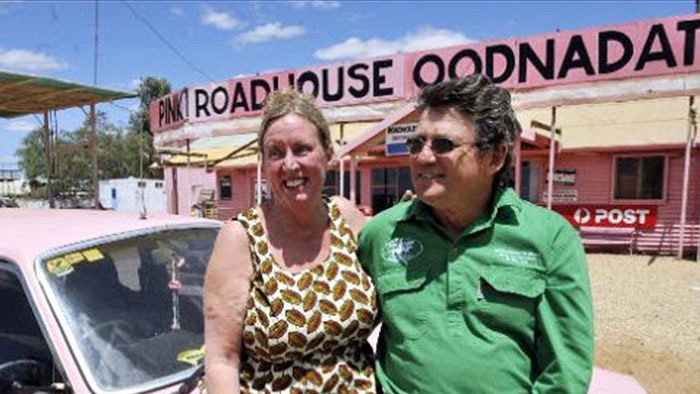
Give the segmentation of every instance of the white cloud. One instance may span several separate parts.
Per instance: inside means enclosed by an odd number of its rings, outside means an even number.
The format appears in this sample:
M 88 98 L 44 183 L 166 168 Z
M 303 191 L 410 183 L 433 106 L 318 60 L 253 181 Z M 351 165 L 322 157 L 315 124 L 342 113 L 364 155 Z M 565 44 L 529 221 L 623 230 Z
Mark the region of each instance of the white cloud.
M 372 38 L 365 40 L 354 37 L 349 38 L 343 42 L 319 49 L 314 53 L 317 58 L 325 60 L 372 57 L 407 52 L 443 47 L 473 42 L 475 41 L 470 39 L 459 32 L 443 29 L 437 29 L 430 26 L 426 26 L 412 32 L 409 32 L 404 36 L 394 40 L 386 40 L 378 38 Z
M 131 80 L 128 85 L 130 89 L 135 91 L 137 89 L 140 87 L 142 80 L 142 78 L 135 78 Z
M 22 49 L 14 49 L 4 50 L 0 47 L 0 68 L 13 69 L 31 71 L 44 71 L 59 70 L 67 68 L 68 64 L 58 59 L 52 57 L 43 53 Z
M 16 132 L 26 132 L 31 131 L 39 127 L 36 123 L 31 122 L 23 120 L 10 120 L 5 127 L 6 130 Z
M 345 16 L 345 20 L 349 22 L 356 22 L 368 19 L 374 18 L 376 16 L 372 13 L 356 12 L 350 12 Z
M 303 8 L 308 5 L 314 8 L 321 9 L 330 9 L 339 8 L 341 5 L 340 1 L 324 0 L 317 0 L 305 1 L 297 0 L 288 1 L 289 5 L 294 8 Z
M 259 26 L 238 36 L 234 40 L 235 43 L 244 44 L 259 43 L 276 39 L 287 39 L 304 34 L 305 32 L 304 27 L 296 25 L 284 26 L 278 22 L 274 22 Z
M 184 11 L 181 8 L 177 7 L 172 7 L 170 8 L 169 9 L 169 13 L 178 17 L 180 17 L 184 15 Z
M 243 27 L 244 23 L 236 18 L 230 13 L 223 11 L 215 11 L 212 7 L 204 5 L 202 9 L 201 23 L 205 25 L 210 25 L 221 30 L 230 30 Z

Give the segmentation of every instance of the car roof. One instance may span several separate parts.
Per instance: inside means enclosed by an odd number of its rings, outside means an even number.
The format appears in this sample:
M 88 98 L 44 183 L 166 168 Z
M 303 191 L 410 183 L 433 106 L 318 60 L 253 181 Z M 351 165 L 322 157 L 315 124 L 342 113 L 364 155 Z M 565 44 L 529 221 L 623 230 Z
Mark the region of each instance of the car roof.
M 49 250 L 88 240 L 134 231 L 190 224 L 218 224 L 218 221 L 177 215 L 159 214 L 149 215 L 148 219 L 140 219 L 138 213 L 93 210 L 0 208 L 0 258 L 9 259 L 19 265 L 31 264 L 37 256 Z

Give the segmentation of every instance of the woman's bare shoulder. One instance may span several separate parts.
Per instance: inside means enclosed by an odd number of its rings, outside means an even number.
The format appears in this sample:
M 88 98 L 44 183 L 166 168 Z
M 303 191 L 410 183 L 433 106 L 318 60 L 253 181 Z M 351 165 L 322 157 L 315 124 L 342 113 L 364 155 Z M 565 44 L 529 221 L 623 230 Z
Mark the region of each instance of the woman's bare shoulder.
M 250 256 L 249 241 L 246 231 L 242 224 L 236 220 L 231 220 L 224 224 L 219 231 L 209 263 L 208 272 L 208 277 L 215 277 L 220 273 L 227 272 L 227 277 L 232 273 L 247 276 L 252 272 L 252 261 Z

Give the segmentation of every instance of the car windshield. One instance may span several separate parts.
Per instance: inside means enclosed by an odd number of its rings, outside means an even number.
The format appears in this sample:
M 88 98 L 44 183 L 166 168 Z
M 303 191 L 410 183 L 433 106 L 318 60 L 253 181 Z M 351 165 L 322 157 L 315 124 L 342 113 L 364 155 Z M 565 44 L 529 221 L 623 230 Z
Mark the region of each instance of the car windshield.
M 66 251 L 43 259 L 40 264 L 44 279 L 49 285 L 54 308 L 89 382 L 105 390 L 118 390 L 140 386 L 154 386 L 172 382 L 176 378 L 182 378 L 196 363 L 203 353 L 203 316 L 202 291 L 205 270 L 217 232 L 217 228 L 192 228 L 176 230 L 167 230 L 104 242 Z

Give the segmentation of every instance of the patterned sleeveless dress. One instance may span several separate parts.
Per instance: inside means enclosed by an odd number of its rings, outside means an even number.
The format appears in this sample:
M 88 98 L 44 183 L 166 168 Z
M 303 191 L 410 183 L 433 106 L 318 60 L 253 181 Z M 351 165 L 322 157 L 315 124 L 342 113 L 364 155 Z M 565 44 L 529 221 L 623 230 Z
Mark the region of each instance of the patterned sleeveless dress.
M 356 240 L 353 232 L 342 217 L 336 204 L 328 203 L 330 227 L 330 252 L 328 258 L 321 264 L 297 273 L 290 272 L 276 262 L 271 253 L 261 219 L 255 207 L 238 214 L 237 220 L 243 225 L 249 238 L 254 267 L 254 273 L 243 331 L 243 346 L 240 371 L 241 393 L 376 393 L 373 365 L 372 350 L 366 340 L 373 328 L 377 312 L 375 290 L 370 278 L 362 269 L 356 257 Z

